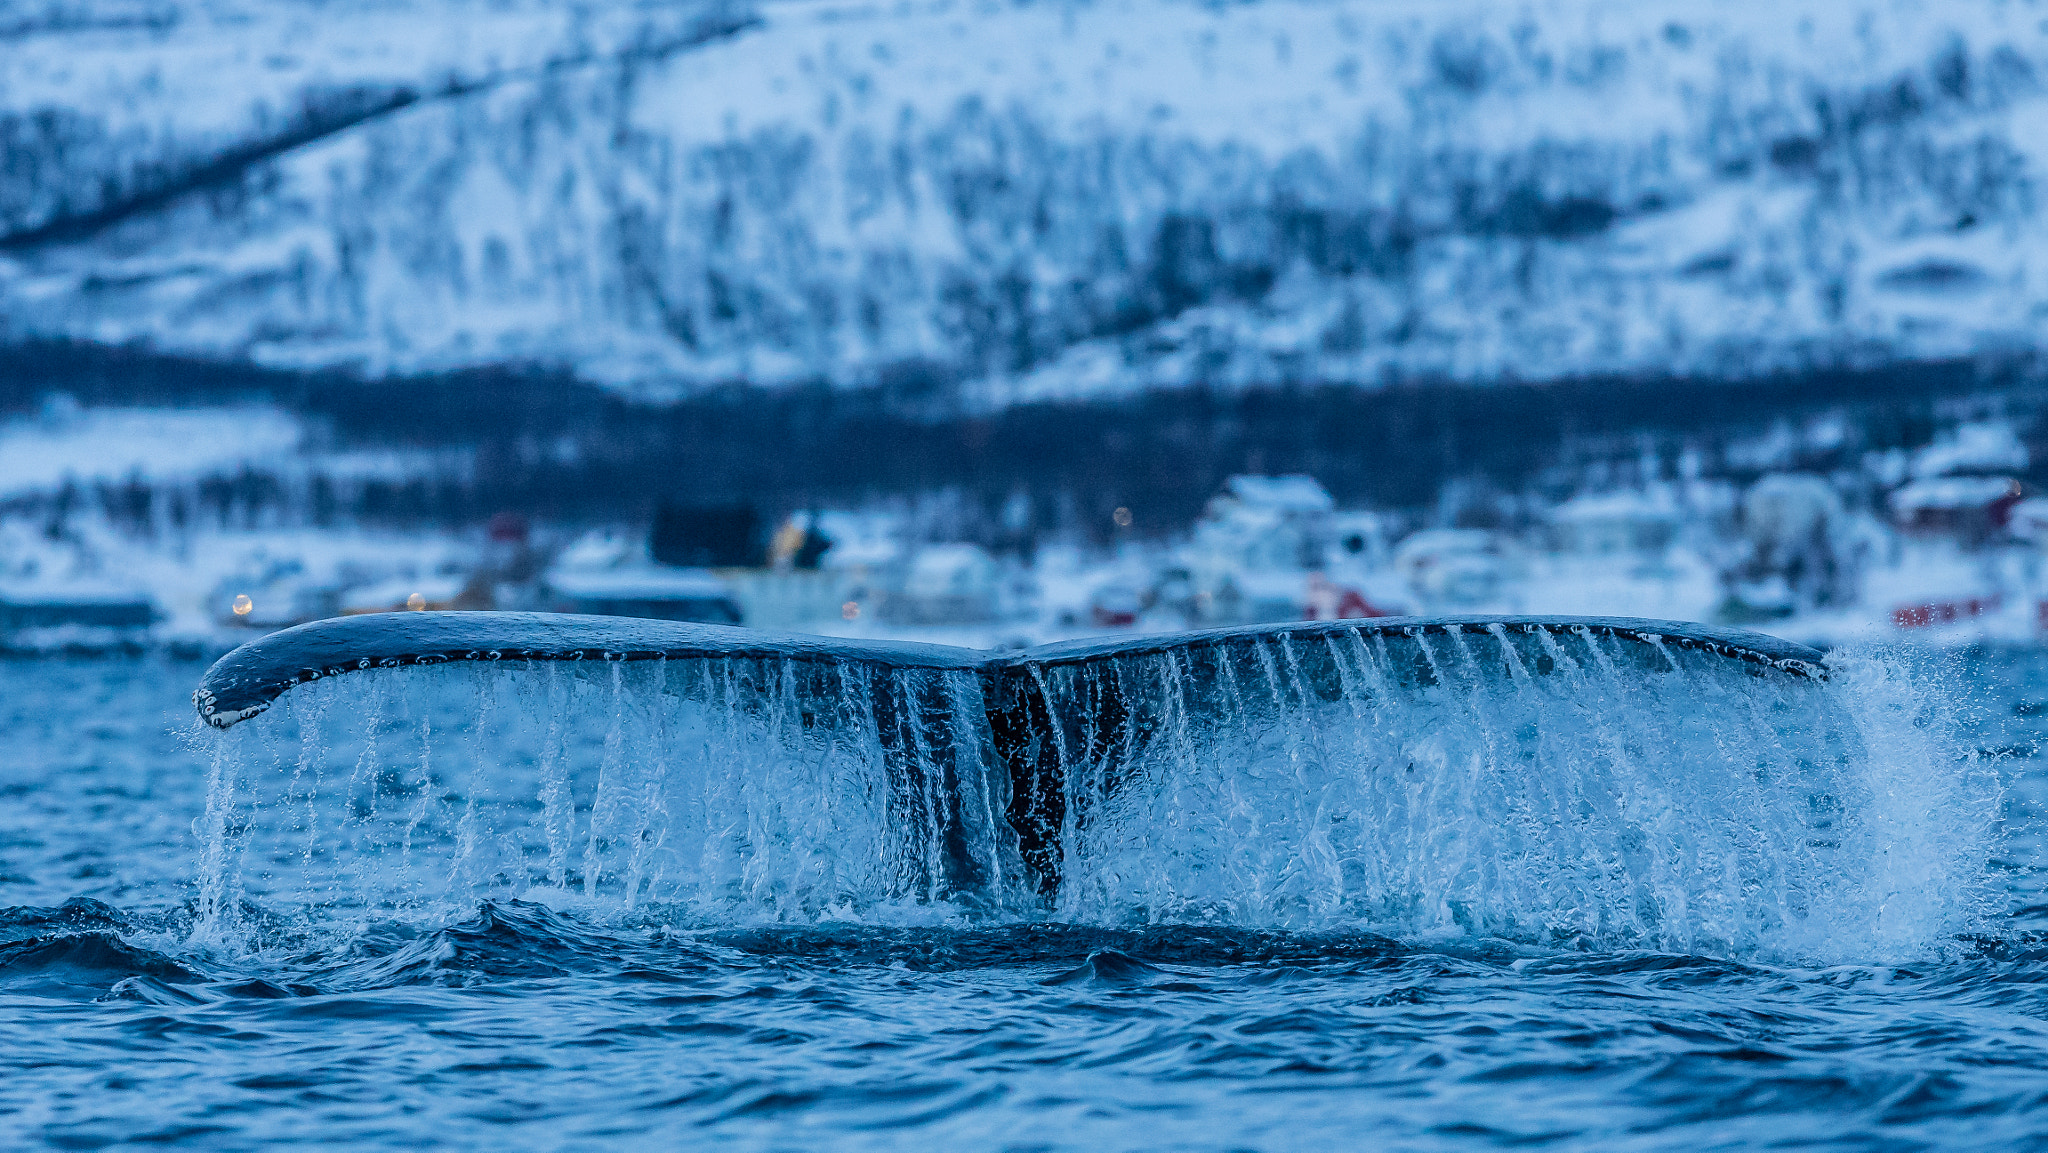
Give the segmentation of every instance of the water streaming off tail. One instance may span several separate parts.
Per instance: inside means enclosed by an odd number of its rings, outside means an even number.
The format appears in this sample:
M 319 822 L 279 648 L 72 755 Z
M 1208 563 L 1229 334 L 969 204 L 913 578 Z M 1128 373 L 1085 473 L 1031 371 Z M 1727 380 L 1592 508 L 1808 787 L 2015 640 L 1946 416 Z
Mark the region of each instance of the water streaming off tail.
M 1071 766 L 1060 794 L 1042 793 L 1035 818 L 1061 828 L 1057 916 L 1086 922 L 1201 921 L 1294 928 L 1353 924 L 1406 935 L 1458 933 L 1721 953 L 1818 957 L 1912 953 L 1976 926 L 1988 893 L 1985 871 L 1996 788 L 1984 767 L 1945 740 L 1941 697 L 1877 660 L 1839 660 L 1828 683 L 1778 674 L 1690 648 L 1569 630 L 1512 632 L 1500 625 L 1386 637 L 1359 631 L 1257 637 L 1033 670 L 998 706 L 1059 716 L 1042 755 Z
M 1940 697 L 1877 660 L 1838 660 L 1829 682 L 1812 681 L 1685 646 L 1578 631 L 1491 625 L 1383 635 L 1357 630 L 1247 635 L 1086 660 L 953 670 L 749 656 L 608 663 L 454 664 L 324 679 L 286 693 L 278 707 L 223 734 L 202 840 L 201 902 L 207 931 L 232 933 L 244 901 L 322 925 L 360 923 L 401 910 L 464 910 L 481 897 L 538 893 L 698 921 L 1048 917 L 1099 924 L 1188 921 L 1296 929 L 1364 928 L 1403 935 L 1461 934 L 1806 958 L 1913 953 L 1976 925 L 1996 793 L 1984 768 L 1946 742 Z
M 230 932 L 244 900 L 323 923 L 361 921 L 401 910 L 463 910 L 482 898 L 552 890 L 620 907 L 675 905 L 693 919 L 862 917 L 883 905 L 926 905 L 995 912 L 1018 876 L 1014 844 L 990 823 L 1007 803 L 982 734 L 979 688 L 972 673 L 878 669 L 811 661 L 738 658 L 666 662 L 453 666 L 388 670 L 302 686 L 269 713 L 223 735 L 207 817 L 202 819 L 201 906 L 207 931 Z

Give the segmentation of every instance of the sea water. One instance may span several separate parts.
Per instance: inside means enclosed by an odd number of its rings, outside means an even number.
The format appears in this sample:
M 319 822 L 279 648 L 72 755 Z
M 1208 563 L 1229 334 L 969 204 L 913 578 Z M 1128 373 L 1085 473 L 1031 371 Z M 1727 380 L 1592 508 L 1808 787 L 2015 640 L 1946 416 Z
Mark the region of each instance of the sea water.
M 225 736 L 197 730 L 185 698 L 199 667 L 145 660 L 0 662 L 0 1145 L 609 1149 L 630 1140 L 768 1147 L 1467 1148 L 1508 1144 L 1612 1148 L 2025 1146 L 2048 1130 L 2048 917 L 2038 741 L 2048 722 L 2048 655 L 1842 655 L 1821 708 L 1805 686 L 1617 674 L 1588 657 L 1535 676 L 1478 636 L 1428 649 L 1429 672 L 1397 687 L 1368 648 L 1308 654 L 1277 645 L 1223 679 L 1162 662 L 1118 676 L 1158 705 L 1143 739 L 1073 731 L 1075 773 L 1060 806 L 1060 886 L 1042 892 L 1005 831 L 1006 781 L 947 677 L 884 686 L 921 718 L 893 735 L 873 729 L 872 684 L 847 688 L 845 716 L 821 715 L 784 670 L 639 667 L 402 670 L 308 685 Z M 1304 661 L 1334 661 L 1343 692 L 1304 692 Z M 951 776 L 891 774 L 905 759 Z

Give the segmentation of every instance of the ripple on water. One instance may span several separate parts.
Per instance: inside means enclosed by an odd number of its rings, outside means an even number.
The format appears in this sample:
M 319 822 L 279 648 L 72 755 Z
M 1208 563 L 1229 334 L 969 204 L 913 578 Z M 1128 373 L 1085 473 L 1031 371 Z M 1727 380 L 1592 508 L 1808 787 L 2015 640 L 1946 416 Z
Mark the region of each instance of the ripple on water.
M 528 896 L 370 907 L 325 889 L 310 897 L 248 871 L 229 937 L 197 934 L 193 825 L 205 816 L 205 752 L 179 741 L 189 671 L 140 662 L 0 664 L 14 753 L 1 769 L 0 922 L 0 1146 L 94 1148 L 110 1145 L 597 1148 L 633 1141 L 768 1148 L 1470 1148 L 1509 1144 L 1658 1149 L 1804 1144 L 1841 1147 L 2024 1147 L 2048 1132 L 2048 953 L 2034 853 L 2047 794 L 2030 758 L 2003 757 L 2005 887 L 2020 916 L 1916 957 L 1836 964 L 1451 934 L 1379 936 L 1343 926 L 1297 932 L 1212 925 L 1080 924 L 942 917 L 926 923 L 733 921 L 688 902 L 644 902 L 628 911 L 537 887 Z M 2021 702 L 2048 698 L 2048 660 L 1984 653 L 1966 674 Z M 2048 714 L 2009 708 L 1971 721 L 1976 747 L 2035 742 Z M 436 794 L 397 780 L 373 802 L 404 819 L 423 798 L 463 795 L 453 763 Z M 88 729 L 67 730 L 53 701 L 83 690 L 111 712 Z M 270 760 L 289 780 L 298 750 L 284 746 Z

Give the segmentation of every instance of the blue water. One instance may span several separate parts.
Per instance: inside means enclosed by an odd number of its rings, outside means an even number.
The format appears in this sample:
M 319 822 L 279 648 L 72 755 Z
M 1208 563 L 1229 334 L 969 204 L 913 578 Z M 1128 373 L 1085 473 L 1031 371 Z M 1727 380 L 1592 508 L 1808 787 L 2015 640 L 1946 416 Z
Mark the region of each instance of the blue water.
M 1351 922 L 1293 928 L 1049 922 L 920 908 L 750 919 L 673 902 L 608 903 L 563 867 L 550 886 L 546 835 L 534 834 L 536 885 L 457 902 L 402 898 L 407 877 L 447 871 L 427 850 L 427 794 L 354 747 L 314 750 L 375 786 L 349 804 L 387 803 L 410 840 L 377 843 L 376 900 L 250 857 L 228 883 L 208 846 L 261 843 L 264 809 L 208 806 L 215 738 L 193 731 L 187 696 L 199 666 L 152 662 L 0 662 L 0 1147 L 269 1148 L 293 1143 L 400 1148 L 616 1148 L 634 1141 L 760 1148 L 1464 1149 L 1507 1145 L 1602 1149 L 2048 1147 L 2048 935 L 2040 819 L 2048 790 L 2035 753 L 2048 722 L 2048 656 L 1992 651 L 1932 671 L 1957 698 L 1955 748 L 2000 780 L 1999 828 L 1981 853 L 1999 909 L 1939 938 L 1886 949 L 1846 936 L 1843 949 L 1704 948 L 1690 952 L 1617 948 L 1615 939 L 1376 931 Z M 401 738 L 435 759 L 481 743 L 434 717 L 359 701 L 380 713 L 387 760 Z M 237 769 L 253 784 L 290 778 L 298 763 L 289 742 Z M 616 772 L 620 743 L 600 723 L 585 752 Z M 433 801 L 463 811 L 459 769 L 418 769 L 449 789 Z M 510 798 L 504 810 L 544 830 L 550 804 Z

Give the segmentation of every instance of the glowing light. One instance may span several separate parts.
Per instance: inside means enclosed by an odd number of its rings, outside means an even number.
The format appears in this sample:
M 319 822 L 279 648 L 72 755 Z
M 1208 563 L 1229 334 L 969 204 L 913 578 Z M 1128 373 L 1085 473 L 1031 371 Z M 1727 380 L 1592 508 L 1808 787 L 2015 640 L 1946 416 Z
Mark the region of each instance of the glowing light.
M 841 610 L 842 618 L 849 621 L 857 619 L 860 614 L 861 608 L 857 601 L 849 600 L 844 603 Z
M 1118 507 L 1113 511 L 1112 518 L 1117 527 L 1128 528 L 1133 522 L 1133 515 L 1128 507 Z
M 237 595 L 232 601 L 232 611 L 238 616 L 245 616 L 253 611 L 253 600 L 247 595 Z
M 426 606 L 426 600 L 422 593 L 414 592 L 406 599 L 405 605 L 407 609 L 414 611 L 424 610 Z

